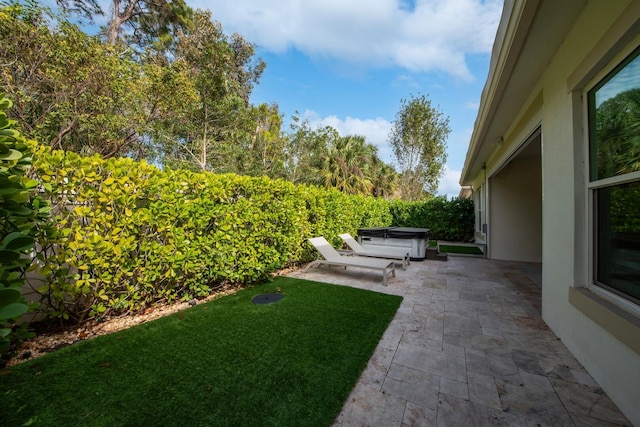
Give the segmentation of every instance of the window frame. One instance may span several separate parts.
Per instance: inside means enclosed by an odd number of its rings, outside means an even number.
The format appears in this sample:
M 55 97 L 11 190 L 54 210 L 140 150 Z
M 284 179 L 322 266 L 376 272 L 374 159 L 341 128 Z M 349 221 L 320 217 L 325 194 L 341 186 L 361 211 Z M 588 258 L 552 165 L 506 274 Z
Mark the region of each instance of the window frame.
M 583 89 L 582 94 L 584 125 L 584 137 L 586 148 L 584 152 L 584 176 L 586 187 L 588 230 L 588 261 L 587 288 L 594 293 L 611 302 L 622 307 L 640 317 L 640 301 L 613 288 L 597 280 L 597 249 L 598 245 L 597 191 L 603 188 L 608 188 L 628 183 L 640 182 L 640 170 L 622 175 L 593 180 L 592 168 L 597 166 L 592 156 L 594 150 L 591 144 L 592 122 L 595 117 L 590 109 L 590 92 L 598 90 L 604 86 L 620 71 L 632 62 L 640 57 L 640 40 L 636 40 L 633 44 L 627 46 L 623 49 L 604 67 L 599 71 Z
M 477 218 L 476 217 L 475 230 L 477 232 L 482 233 L 482 216 L 484 213 L 484 203 L 483 199 L 484 185 L 480 185 L 474 192 L 474 202 L 476 214 Z

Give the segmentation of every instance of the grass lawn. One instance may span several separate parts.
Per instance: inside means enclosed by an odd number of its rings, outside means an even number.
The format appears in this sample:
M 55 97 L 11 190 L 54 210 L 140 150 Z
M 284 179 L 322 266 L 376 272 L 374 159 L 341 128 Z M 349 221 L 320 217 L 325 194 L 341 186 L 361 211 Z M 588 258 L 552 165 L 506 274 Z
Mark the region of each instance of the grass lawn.
M 462 246 L 458 245 L 451 243 L 453 244 L 440 244 L 440 252 L 445 253 L 454 253 L 476 255 L 481 255 L 483 254 L 482 250 L 478 247 L 474 246 Z M 436 247 L 438 242 L 437 240 L 428 240 L 428 247 Z
M 473 246 L 458 246 L 454 244 L 450 245 L 440 244 L 440 252 L 449 253 L 467 254 L 474 255 L 482 255 L 483 253 L 481 249 L 477 247 Z
M 1 424 L 9 426 L 34 425 L 71 426 L 330 426 L 339 412 L 403 298 L 358 289 L 290 278 L 276 278 L 273 282 L 240 291 L 235 294 L 129 329 L 83 342 L 0 372 L 0 394 L 3 398 Z M 254 305 L 251 299 L 259 293 L 281 292 L 285 298 L 269 305 Z

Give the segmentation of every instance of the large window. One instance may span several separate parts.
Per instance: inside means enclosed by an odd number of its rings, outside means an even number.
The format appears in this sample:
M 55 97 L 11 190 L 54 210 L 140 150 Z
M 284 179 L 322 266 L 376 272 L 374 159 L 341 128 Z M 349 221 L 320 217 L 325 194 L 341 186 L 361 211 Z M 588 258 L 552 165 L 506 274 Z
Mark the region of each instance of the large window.
M 589 186 L 593 200 L 594 248 L 594 283 L 626 298 L 640 304 L 640 49 L 638 49 L 588 92 L 590 181 Z

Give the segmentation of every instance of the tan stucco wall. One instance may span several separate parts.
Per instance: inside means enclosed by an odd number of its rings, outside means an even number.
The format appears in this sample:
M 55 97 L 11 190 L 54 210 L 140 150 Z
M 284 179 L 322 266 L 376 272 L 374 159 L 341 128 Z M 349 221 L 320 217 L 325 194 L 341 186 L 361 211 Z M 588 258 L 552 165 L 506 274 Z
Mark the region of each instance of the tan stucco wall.
M 631 348 L 638 348 L 618 338 L 626 334 L 612 334 L 610 325 L 621 325 L 625 322 L 611 322 L 607 326 L 578 304 L 580 294 L 572 293 L 573 304 L 569 301 L 570 289 L 588 287 L 590 274 L 588 195 L 587 184 L 585 108 L 581 97 L 587 85 L 593 85 L 635 47 L 640 45 L 640 35 L 603 48 L 603 41 L 621 32 L 614 29 L 631 3 L 638 4 L 640 0 L 628 1 L 617 0 L 588 2 L 585 8 L 537 84 L 520 105 L 521 111 L 502 141 L 487 161 L 487 170 L 490 176 L 500 170 L 510 156 L 524 140 L 540 124 L 542 128 L 542 225 L 543 299 L 542 310 L 543 318 L 630 420 L 635 425 L 640 426 L 640 355 Z M 489 253 L 492 258 L 503 256 L 504 249 L 495 241 L 504 238 L 495 233 L 495 221 L 501 221 L 504 205 L 522 203 L 515 199 L 504 199 L 505 192 L 498 187 L 490 189 L 489 221 L 494 226 L 489 235 Z M 640 306 L 628 311 L 640 323 Z M 571 82 L 581 82 L 581 87 L 569 87 Z M 579 73 L 590 76 L 581 81 Z M 608 65 L 603 65 L 603 58 L 607 58 Z M 479 182 L 483 177 L 477 176 L 474 181 Z
M 498 173 L 492 176 L 490 180 L 490 204 L 496 208 L 491 213 L 489 226 L 491 235 L 490 257 L 494 259 L 533 262 L 542 262 L 542 203 L 541 170 L 540 159 L 536 159 L 516 157 Z
M 569 302 L 570 287 L 586 287 L 590 266 L 588 247 L 589 242 L 587 190 L 586 185 L 586 129 L 571 125 L 575 122 L 584 123 L 584 108 L 578 99 L 585 88 L 579 89 L 573 94 L 568 92 L 567 81 L 587 55 L 593 55 L 594 48 L 630 2 L 615 1 L 611 2 L 590 2 L 552 61 L 540 83 L 544 96 L 544 105 L 542 111 L 543 135 L 543 318 L 632 422 L 640 426 L 640 355 L 616 338 L 601 325 L 595 322 Z M 617 57 L 611 65 L 622 59 Z

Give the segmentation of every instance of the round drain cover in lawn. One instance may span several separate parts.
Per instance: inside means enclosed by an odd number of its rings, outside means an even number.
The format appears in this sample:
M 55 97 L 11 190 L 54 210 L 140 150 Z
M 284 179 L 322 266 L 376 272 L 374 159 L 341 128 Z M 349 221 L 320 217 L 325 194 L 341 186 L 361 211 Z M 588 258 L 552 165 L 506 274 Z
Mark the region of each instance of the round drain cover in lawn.
M 267 294 L 262 294 L 255 296 L 252 300 L 253 303 L 259 305 L 268 304 L 276 302 L 282 299 L 283 297 L 284 296 L 280 293 L 265 293 Z

